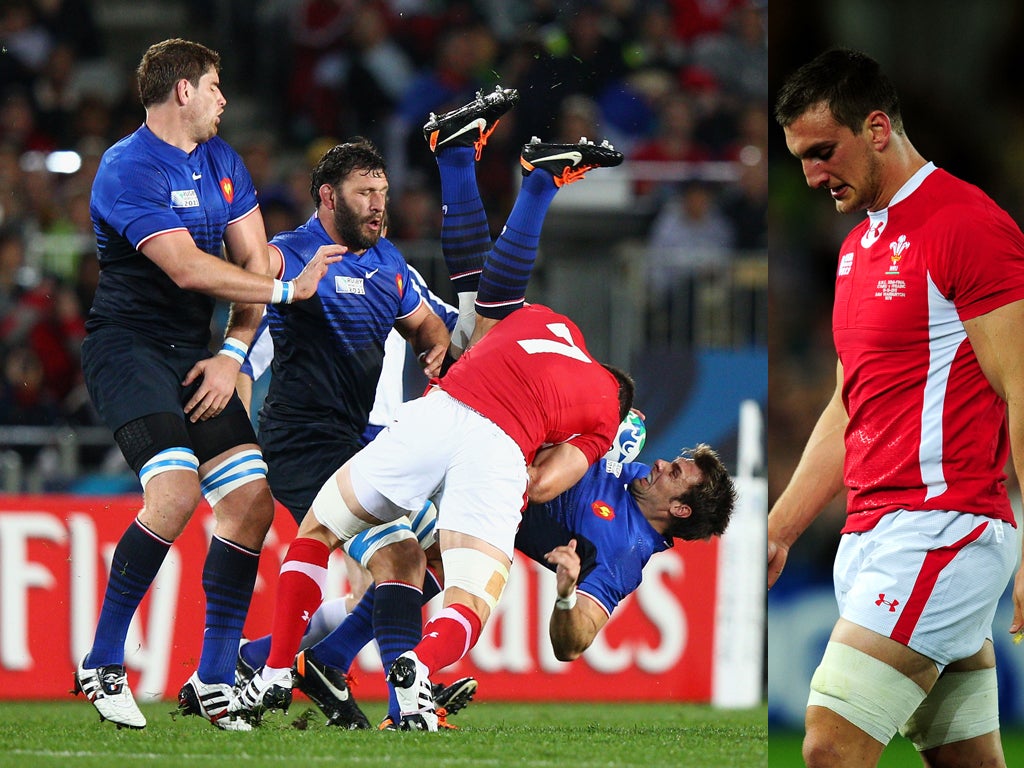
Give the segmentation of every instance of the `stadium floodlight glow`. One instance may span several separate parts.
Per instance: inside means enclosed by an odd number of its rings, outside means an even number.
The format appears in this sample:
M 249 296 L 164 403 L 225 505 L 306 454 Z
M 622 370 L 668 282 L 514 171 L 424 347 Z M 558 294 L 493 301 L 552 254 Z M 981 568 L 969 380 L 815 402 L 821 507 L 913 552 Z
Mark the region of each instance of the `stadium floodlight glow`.
M 81 156 L 75 151 L 66 150 L 64 151 L 56 151 L 50 152 L 46 157 L 45 166 L 50 173 L 69 174 L 76 173 L 82 166 Z

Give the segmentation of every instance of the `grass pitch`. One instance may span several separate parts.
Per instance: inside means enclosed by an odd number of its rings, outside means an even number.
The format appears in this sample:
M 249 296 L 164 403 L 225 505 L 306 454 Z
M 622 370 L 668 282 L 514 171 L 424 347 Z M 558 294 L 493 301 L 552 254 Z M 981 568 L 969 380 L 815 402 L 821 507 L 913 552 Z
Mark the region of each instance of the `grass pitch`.
M 93 707 L 81 699 L 77 701 L 0 703 L 0 766 L 35 768 L 74 766 L 163 768 L 193 765 L 259 768 L 266 766 L 373 766 L 390 765 L 551 767 L 578 765 L 634 768 L 754 768 L 768 765 L 767 707 L 737 711 L 717 710 L 707 706 L 679 704 L 513 704 L 478 701 L 451 719 L 460 729 L 435 734 L 367 731 L 351 732 L 326 727 L 321 713 L 304 700 L 296 700 L 287 714 L 273 713 L 254 733 L 223 733 L 198 718 L 177 716 L 173 701 L 141 706 L 150 725 L 143 731 L 120 730 L 100 721 Z M 363 707 L 372 723 L 383 717 L 384 703 L 372 702 Z

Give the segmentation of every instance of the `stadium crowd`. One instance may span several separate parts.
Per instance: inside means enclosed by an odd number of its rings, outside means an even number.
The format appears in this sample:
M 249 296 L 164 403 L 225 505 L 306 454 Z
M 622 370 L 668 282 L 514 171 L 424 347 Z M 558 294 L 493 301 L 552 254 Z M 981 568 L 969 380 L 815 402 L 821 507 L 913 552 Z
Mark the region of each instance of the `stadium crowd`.
M 222 84 L 231 106 L 221 131 L 243 155 L 257 188 L 269 235 L 298 226 L 308 215 L 309 169 L 325 148 L 354 134 L 370 137 L 389 159 L 391 240 L 439 243 L 440 205 L 432 158 L 419 135 L 424 118 L 500 85 L 518 87 L 522 102 L 492 136 L 480 171 L 481 191 L 496 237 L 516 195 L 520 147 L 535 134 L 553 142 L 606 137 L 625 153 L 632 208 L 645 217 L 650 287 L 683 280 L 703 267 L 729 262 L 735 252 L 767 249 L 767 0 L 602 0 L 598 2 L 461 0 L 447 2 L 327 0 L 204 3 L 182 0 L 188 28 L 170 33 L 207 42 L 224 53 Z M 163 28 L 120 57 L 101 23 L 101 0 L 10 0 L 0 13 L 0 252 L 0 426 L 87 426 L 99 424 L 82 385 L 78 351 L 99 273 L 88 205 L 95 164 L 106 148 L 138 127 L 144 117 L 130 65 L 146 45 L 168 35 Z M 23 462 L 36 462 L 38 448 L 18 447 Z M 54 473 L 47 485 L 58 488 L 69 479 Z

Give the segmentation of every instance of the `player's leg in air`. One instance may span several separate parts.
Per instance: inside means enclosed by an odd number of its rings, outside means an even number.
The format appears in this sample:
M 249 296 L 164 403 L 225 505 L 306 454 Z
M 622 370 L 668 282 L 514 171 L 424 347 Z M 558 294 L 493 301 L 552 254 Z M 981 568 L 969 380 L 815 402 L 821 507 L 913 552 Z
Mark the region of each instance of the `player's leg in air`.
M 523 183 L 503 232 L 491 248 L 488 222 L 478 190 L 475 164 L 500 117 L 518 102 L 518 92 L 497 87 L 492 93 L 478 95 L 473 102 L 441 116 L 431 115 L 424 127 L 424 135 L 435 157 L 441 177 L 442 227 L 442 251 L 460 303 L 460 320 L 453 334 L 453 345 L 469 348 L 502 318 L 524 305 L 526 287 L 535 261 L 543 222 L 552 201 L 560 187 L 582 179 L 588 170 L 619 165 L 624 157 L 606 142 L 597 145 L 582 138 L 578 144 L 549 144 L 535 139 L 523 148 L 521 159 Z M 414 650 L 402 655 L 390 669 L 389 678 L 398 693 L 402 728 L 435 730 L 437 720 L 429 675 L 459 660 L 475 643 L 490 610 L 481 603 L 470 607 L 461 602 L 470 593 L 460 587 L 457 592 L 446 593 L 445 608 L 424 627 L 424 637 Z M 474 322 L 470 323 L 468 303 L 472 302 Z M 446 548 L 442 533 L 442 551 Z

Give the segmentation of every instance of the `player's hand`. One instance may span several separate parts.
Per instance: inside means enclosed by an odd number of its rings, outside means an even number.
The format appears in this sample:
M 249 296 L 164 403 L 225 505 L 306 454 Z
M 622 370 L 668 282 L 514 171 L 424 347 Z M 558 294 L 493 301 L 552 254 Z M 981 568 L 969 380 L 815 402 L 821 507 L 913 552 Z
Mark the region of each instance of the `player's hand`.
M 1012 596 L 1014 612 L 1013 613 L 1013 619 L 1009 630 L 1011 634 L 1016 634 L 1024 630 L 1024 565 L 1023 563 L 1016 573 L 1013 585 Z
M 576 551 L 577 540 L 572 538 L 567 545 L 559 546 L 544 556 L 547 562 L 556 566 L 557 589 L 559 597 L 564 598 L 569 596 L 575 588 L 579 577 L 580 569 L 580 559 Z
M 202 377 L 202 381 L 186 405 L 184 411 L 193 423 L 217 416 L 224 410 L 234 393 L 239 366 L 238 362 L 224 355 L 214 355 L 195 364 L 182 382 L 182 386 L 188 386 Z
M 767 554 L 767 585 L 770 590 L 781 574 L 788 557 L 788 548 L 774 541 L 769 540 Z
M 431 348 L 420 353 L 417 358 L 422 368 L 424 373 L 429 379 L 440 375 L 442 364 L 448 347 L 444 344 L 435 344 Z
M 311 297 L 316 291 L 319 281 L 326 275 L 329 265 L 342 261 L 342 255 L 348 251 L 347 247 L 336 244 L 320 246 L 314 256 L 306 265 L 300 273 L 293 281 L 295 291 L 294 302 Z

